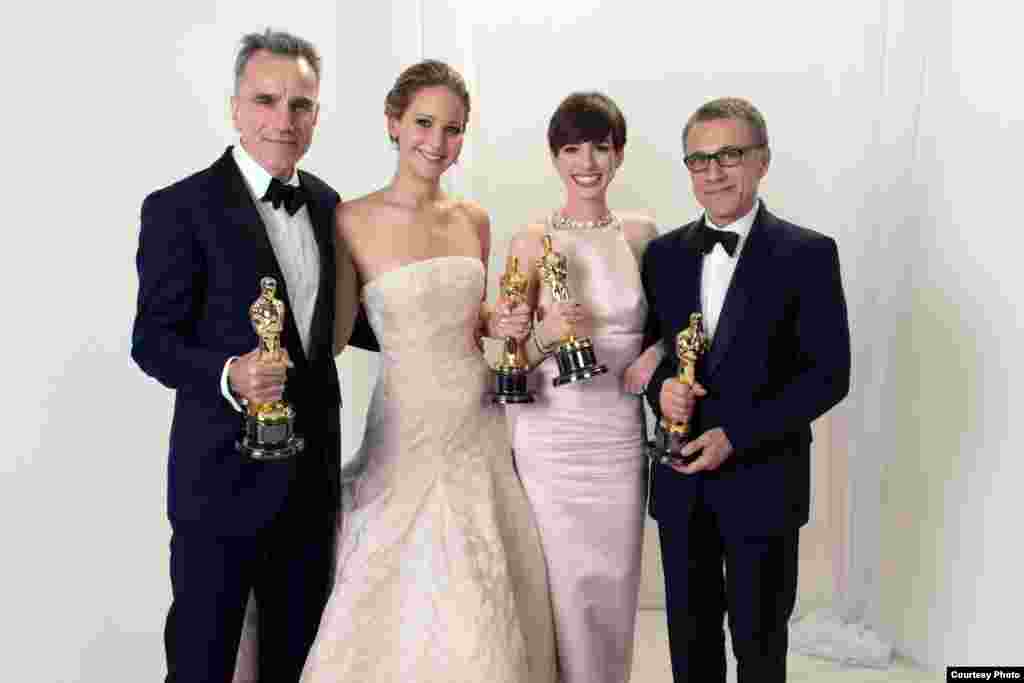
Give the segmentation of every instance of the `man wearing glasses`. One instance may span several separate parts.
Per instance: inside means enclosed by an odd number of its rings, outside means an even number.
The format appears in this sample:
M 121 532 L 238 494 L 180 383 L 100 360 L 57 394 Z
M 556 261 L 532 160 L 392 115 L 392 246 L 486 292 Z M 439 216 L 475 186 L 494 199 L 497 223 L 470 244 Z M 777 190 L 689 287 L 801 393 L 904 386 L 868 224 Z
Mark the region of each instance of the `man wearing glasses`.
M 849 391 L 850 340 L 836 244 L 831 238 L 774 216 L 758 197 L 758 186 L 768 169 L 771 157 L 764 117 L 750 102 L 728 97 L 704 104 L 690 117 L 683 131 L 684 160 L 704 216 L 654 240 L 645 253 L 642 274 L 650 311 L 645 346 L 659 338 L 670 349 L 694 312 L 702 313 L 709 348 L 697 364 L 697 383 L 691 388 L 675 380 L 677 359 L 668 353 L 647 386 L 647 398 L 655 413 L 677 422 L 689 421 L 693 438 L 681 454 L 697 458 L 687 465 L 652 466 L 649 511 L 658 522 L 665 579 L 671 657 L 675 681 L 726 682 L 726 659 L 723 617 L 727 612 L 739 683 L 785 682 L 788 623 L 796 598 L 799 530 L 809 516 L 811 422 L 838 403 Z

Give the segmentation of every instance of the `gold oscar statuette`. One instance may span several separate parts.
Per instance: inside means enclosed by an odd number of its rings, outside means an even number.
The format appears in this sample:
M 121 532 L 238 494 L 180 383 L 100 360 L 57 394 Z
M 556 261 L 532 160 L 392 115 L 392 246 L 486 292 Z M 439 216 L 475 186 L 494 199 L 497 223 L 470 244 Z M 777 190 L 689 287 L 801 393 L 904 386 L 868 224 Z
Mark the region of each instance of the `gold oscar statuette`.
M 237 450 L 252 460 L 263 461 L 287 459 L 302 451 L 305 441 L 294 433 L 295 412 L 284 400 L 262 403 L 247 402 L 243 434 L 236 444 Z M 276 280 L 271 277 L 265 277 L 260 280 L 261 294 L 250 307 L 249 316 L 259 340 L 259 350 L 258 363 L 282 363 L 281 335 L 284 329 L 285 305 L 276 295 Z
M 554 386 L 558 387 L 569 383 L 586 380 L 608 371 L 606 366 L 598 364 L 590 338 L 576 336 L 575 329 L 570 329 L 564 338 L 559 341 L 554 352 L 559 369 L 559 375 L 553 379 Z M 565 256 L 553 250 L 551 235 L 547 233 L 543 239 L 544 254 L 538 259 L 536 266 L 540 279 L 548 288 L 554 302 L 565 302 L 572 299 L 568 287 L 568 264 Z
M 701 313 L 691 313 L 688 326 L 677 335 L 676 351 L 679 365 L 677 379 L 680 383 L 691 386 L 696 382 L 696 374 L 698 361 L 708 348 L 708 341 L 704 332 Z M 691 426 L 689 420 L 682 422 L 672 422 L 663 417 L 656 426 L 652 457 L 662 464 L 687 464 L 695 460 L 697 456 L 679 456 L 680 450 L 691 440 Z
M 532 403 L 534 398 L 527 388 L 528 366 L 523 357 L 518 340 L 510 336 L 505 338 L 502 359 L 498 366 L 493 370 L 494 390 L 491 394 L 493 403 Z M 525 301 L 529 279 L 519 271 L 518 257 L 513 256 L 508 270 L 500 279 L 500 296 L 512 307 L 518 306 Z

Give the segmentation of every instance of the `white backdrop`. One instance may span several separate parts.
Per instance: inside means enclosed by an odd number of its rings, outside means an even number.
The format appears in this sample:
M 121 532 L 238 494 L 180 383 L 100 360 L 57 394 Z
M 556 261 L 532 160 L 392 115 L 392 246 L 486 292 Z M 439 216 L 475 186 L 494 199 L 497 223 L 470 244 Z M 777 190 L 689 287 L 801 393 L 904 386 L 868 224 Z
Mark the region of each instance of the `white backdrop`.
M 850 470 L 845 547 L 837 578 L 840 612 L 882 632 L 925 665 L 1020 663 L 1018 613 L 1021 440 L 1010 424 L 1017 415 L 1022 281 L 1016 258 L 1017 183 L 1024 103 L 1011 70 L 1018 59 L 1011 10 L 985 0 L 876 0 L 868 3 L 752 2 L 696 8 L 645 0 L 494 3 L 402 0 L 348 7 L 326 2 L 292 2 L 286 11 L 264 0 L 128 5 L 101 2 L 75 6 L 43 0 L 24 7 L 8 44 L 5 108 L 8 260 L 4 352 L 13 368 L 2 403 L 11 422 L 0 463 L 0 537 L 3 541 L 0 679 L 23 681 L 129 681 L 158 679 L 163 671 L 161 628 L 169 597 L 164 489 L 171 393 L 141 375 L 128 358 L 139 206 L 145 194 L 213 161 L 234 138 L 227 117 L 234 49 L 240 34 L 272 24 L 311 38 L 324 52 L 323 114 L 307 165 L 349 198 L 386 183 L 394 165 L 383 128 L 382 99 L 398 70 L 422 56 L 438 56 L 462 67 L 476 98 L 468 148 L 450 185 L 486 205 L 493 219 L 492 279 L 517 226 L 558 204 L 560 188 L 546 156 L 543 131 L 553 107 L 570 89 L 603 88 L 621 104 L 631 125 L 626 163 L 613 188 L 613 206 L 651 211 L 664 231 L 687 220 L 697 211 L 680 160 L 679 133 L 686 115 L 707 98 L 735 93 L 755 101 L 768 118 L 774 160 L 762 192 L 773 211 L 834 236 L 839 241 L 854 337 L 854 393 L 834 414 Z M 346 446 L 354 447 L 374 371 L 372 358 L 355 353 L 344 358 Z

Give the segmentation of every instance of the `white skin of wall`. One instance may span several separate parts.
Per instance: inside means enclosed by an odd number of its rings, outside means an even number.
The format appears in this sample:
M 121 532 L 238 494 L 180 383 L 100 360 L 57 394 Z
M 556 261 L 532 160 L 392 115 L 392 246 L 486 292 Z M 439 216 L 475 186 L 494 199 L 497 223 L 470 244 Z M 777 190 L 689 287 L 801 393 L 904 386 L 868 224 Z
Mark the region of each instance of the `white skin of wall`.
M 263 0 L 153 4 L 35 2 L 24 8 L 10 46 L 4 111 L 8 187 L 4 354 L 12 367 L 3 397 L 8 435 L 0 466 L 0 538 L 4 538 L 0 679 L 23 681 L 130 681 L 158 679 L 163 674 L 162 623 L 169 599 L 164 488 L 172 393 L 142 375 L 129 359 L 139 207 L 146 194 L 210 163 L 235 139 L 227 117 L 234 46 L 242 33 L 272 24 L 310 38 L 322 48 L 325 65 L 320 126 L 306 164 L 350 198 L 386 183 L 393 169 L 381 115 L 384 94 L 400 68 L 420 57 L 417 2 L 363 3 L 355 14 L 325 2 L 294 3 L 286 10 Z M 424 50 L 460 65 L 466 47 L 444 49 L 442 42 L 471 37 L 478 118 L 470 130 L 472 166 L 457 183 L 492 212 L 495 236 L 490 266 L 495 278 L 509 238 L 521 224 L 558 204 L 561 191 L 543 145 L 547 117 L 569 90 L 601 87 L 617 98 L 630 120 L 628 156 L 612 192 L 613 207 L 650 210 L 664 231 L 689 219 L 695 211 L 677 140 L 685 115 L 708 97 L 741 93 L 758 103 L 768 118 L 775 152 L 763 194 L 773 210 L 838 238 L 855 330 L 868 264 L 851 257 L 864 251 L 855 216 L 871 164 L 860 156 L 870 131 L 858 106 L 870 11 L 795 3 L 702 10 L 698 23 L 683 9 L 579 3 L 576 15 L 545 22 L 541 2 L 521 5 L 522 18 L 476 16 L 473 30 L 451 29 L 443 8 L 426 2 Z M 981 165 L 981 150 L 1020 147 L 1021 96 L 1002 87 L 1012 82 L 1004 53 L 983 33 L 1011 22 L 973 23 L 959 1 L 954 49 L 938 77 L 924 121 L 927 195 L 912 317 L 905 322 L 892 391 L 903 400 L 902 422 L 886 490 L 889 516 L 906 510 L 906 525 L 883 524 L 883 552 L 893 560 L 881 584 L 883 620 L 910 650 L 931 661 L 998 661 L 1010 657 L 1018 556 L 1006 539 L 1018 536 L 1019 445 L 1007 427 L 1020 402 L 1010 393 L 1009 352 L 1020 347 L 1020 279 L 1014 250 L 966 244 L 967 229 L 1013 236 L 1015 213 L 1014 161 Z M 357 354 L 344 358 L 346 448 L 355 447 L 374 373 L 372 361 Z M 717 26 L 735 26 L 736 49 L 722 50 Z
M 1024 481 L 1023 442 L 1012 424 L 1020 421 L 1020 350 L 1024 345 L 1021 325 L 1024 278 L 1020 265 L 1020 152 L 1024 147 L 1024 102 L 1011 52 L 1017 44 L 1015 12 L 998 3 L 954 1 L 927 5 L 931 34 L 924 47 L 927 64 L 913 202 L 921 208 L 913 242 L 920 243 L 909 272 L 908 314 L 899 324 L 891 387 L 898 399 L 894 455 L 883 477 L 881 594 L 881 617 L 910 655 L 936 669 L 951 664 L 991 665 L 1024 663 L 1020 649 L 1021 503 L 1020 482 Z
M 241 35 L 270 25 L 310 38 L 321 50 L 324 62 L 320 126 L 304 165 L 329 180 L 343 196 L 354 197 L 386 182 L 393 169 L 382 117 L 383 97 L 396 72 L 414 56 L 392 53 L 393 16 L 390 4 L 361 3 L 358 13 L 359 29 L 333 2 L 275 3 L 262 0 L 191 1 L 172 3 L 31 3 L 23 7 L 8 46 L 9 63 L 3 120 L 7 132 L 5 180 L 9 189 L 3 212 L 7 241 L 4 272 L 6 308 L 3 349 L 10 366 L 2 400 L 9 427 L 0 461 L 0 537 L 3 541 L 0 589 L 0 681 L 161 681 L 164 670 L 162 627 L 170 597 L 165 489 L 172 392 L 142 374 L 128 356 L 137 285 L 135 262 L 141 202 L 147 193 L 211 164 L 236 137 L 228 117 L 234 55 Z

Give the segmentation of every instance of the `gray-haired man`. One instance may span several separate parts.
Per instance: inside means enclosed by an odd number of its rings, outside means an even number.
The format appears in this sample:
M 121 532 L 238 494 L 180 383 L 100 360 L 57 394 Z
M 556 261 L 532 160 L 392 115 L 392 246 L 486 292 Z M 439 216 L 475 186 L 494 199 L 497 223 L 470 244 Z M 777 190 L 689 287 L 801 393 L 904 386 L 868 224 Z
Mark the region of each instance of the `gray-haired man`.
M 174 598 L 166 621 L 167 682 L 230 681 L 248 596 L 254 591 L 260 606 L 260 679 L 275 682 L 297 681 L 327 596 L 331 541 L 339 493 L 339 388 L 334 356 L 336 319 L 342 329 L 350 330 L 356 298 L 346 293 L 353 310 L 336 311 L 336 257 L 333 226 L 338 194 L 314 175 L 295 169 L 311 142 L 319 114 L 320 58 L 311 43 L 286 33 L 270 31 L 244 36 L 236 64 L 232 116 L 241 139 L 211 166 L 149 196 L 143 202 L 137 263 L 139 278 L 138 309 L 133 331 L 132 356 L 144 371 L 176 392 L 168 468 L 168 512 L 172 528 L 170 571 Z M 236 452 L 244 401 L 263 403 L 283 399 L 297 411 L 295 431 L 305 439 L 305 451 L 289 460 L 253 463 Z M 286 311 L 282 336 L 283 362 L 257 363 L 257 339 L 248 316 L 264 276 L 274 277 Z M 356 326 L 368 346 L 374 343 L 366 328 Z

